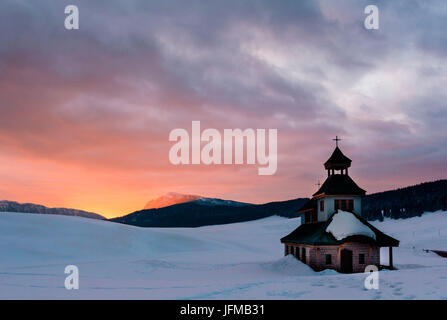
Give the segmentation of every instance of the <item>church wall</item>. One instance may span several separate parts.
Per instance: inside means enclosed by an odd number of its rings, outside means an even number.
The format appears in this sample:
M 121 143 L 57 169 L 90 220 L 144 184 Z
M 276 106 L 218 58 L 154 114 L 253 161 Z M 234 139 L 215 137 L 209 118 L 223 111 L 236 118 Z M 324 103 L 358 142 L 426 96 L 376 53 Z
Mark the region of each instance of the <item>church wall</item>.
M 330 210 L 329 211 L 328 206 L 332 205 L 328 202 L 326 198 L 322 198 L 317 201 L 318 203 L 317 209 L 318 211 L 318 221 L 326 221 L 328 218 L 328 214 L 327 214 Z M 321 202 L 319 202 L 323 200 L 324 202 L 324 211 L 321 211 L 320 206 L 321 208 Z
M 361 216 L 362 212 L 361 207 L 361 198 L 354 198 L 354 212 Z
M 315 270 L 320 271 L 326 269 L 338 269 L 337 267 L 338 265 L 337 260 L 338 262 L 337 255 L 337 246 L 319 246 L 312 249 L 315 253 L 315 260 L 313 265 L 312 266 Z M 326 257 L 327 253 L 331 255 L 331 264 L 326 264 Z
M 357 273 L 358 272 L 364 272 L 367 265 L 373 265 L 380 266 L 380 251 L 379 247 L 367 244 L 355 242 L 349 242 L 341 245 L 338 249 L 337 262 L 339 268 L 340 266 L 340 251 L 343 249 L 347 249 L 353 251 L 353 272 Z M 360 265 L 359 260 L 359 255 L 364 253 L 365 259 L 365 263 Z
M 335 197 L 326 197 L 324 198 L 323 198 L 325 202 L 325 217 L 326 217 L 324 221 L 325 221 L 330 218 L 330 217 L 335 211 L 335 206 L 334 201 Z
M 330 218 L 335 211 L 335 199 L 350 199 L 354 200 L 354 212 L 358 214 L 359 215 L 361 215 L 361 198 L 359 197 L 353 197 L 333 196 L 328 196 L 321 199 L 318 199 L 318 204 L 317 208 L 318 212 L 318 221 L 325 221 Z M 324 200 L 324 212 L 320 211 L 321 200 Z
M 373 265 L 380 266 L 380 248 L 369 244 L 354 242 L 349 242 L 338 246 L 322 246 L 302 245 L 290 243 L 285 243 L 285 255 L 291 254 L 301 259 L 302 248 L 305 248 L 306 254 L 306 263 L 315 270 L 319 271 L 327 269 L 334 269 L 340 272 L 341 262 L 340 253 L 342 249 L 347 249 L 353 252 L 352 258 L 353 270 L 354 273 L 363 273 L 367 265 Z M 359 263 L 359 257 L 360 253 L 364 255 L 365 261 L 364 265 Z M 326 255 L 331 254 L 331 263 L 326 265 Z

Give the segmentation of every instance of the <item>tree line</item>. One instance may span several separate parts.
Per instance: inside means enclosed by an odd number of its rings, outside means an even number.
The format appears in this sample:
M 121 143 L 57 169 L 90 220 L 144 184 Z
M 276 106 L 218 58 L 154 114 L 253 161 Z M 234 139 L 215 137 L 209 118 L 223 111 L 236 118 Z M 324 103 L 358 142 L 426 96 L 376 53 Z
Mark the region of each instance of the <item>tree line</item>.
M 417 185 L 389 191 L 377 193 L 365 196 L 362 200 L 362 216 L 369 220 L 382 220 L 386 217 L 394 219 L 407 218 L 420 216 L 425 212 L 432 212 L 440 210 L 447 211 L 447 180 L 438 180 L 438 181 L 422 183 Z

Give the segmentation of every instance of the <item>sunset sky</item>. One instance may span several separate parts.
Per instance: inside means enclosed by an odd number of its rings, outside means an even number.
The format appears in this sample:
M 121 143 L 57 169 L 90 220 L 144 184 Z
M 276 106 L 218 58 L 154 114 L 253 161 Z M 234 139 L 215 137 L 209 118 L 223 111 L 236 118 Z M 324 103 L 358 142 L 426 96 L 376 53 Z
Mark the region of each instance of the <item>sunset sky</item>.
M 185 0 L 178 1 L 124 0 L 95 1 L 1 0 L 0 5 L 0 199 L 87 210 L 111 217 L 142 209 L 147 201 L 170 191 L 258 203 L 309 196 L 315 191 L 317 180 L 325 181 L 324 164 L 334 148 L 333 137 L 342 137 L 341 150 L 354 161 L 350 176 L 370 193 L 447 177 L 447 6 L 445 0 L 418 1 L 404 0 L 363 1 L 303 0 L 299 1 Z M 203 128 L 268 128 L 278 129 L 278 172 L 272 176 L 258 176 L 257 165 L 174 166 L 169 161 L 169 132 L 177 127 L 191 130 L 192 120 L 200 120 Z M 68 31 L 64 27 L 64 7 L 70 4 L 79 5 L 81 29 Z M 380 30 L 365 30 L 364 7 L 373 3 L 380 8 Z

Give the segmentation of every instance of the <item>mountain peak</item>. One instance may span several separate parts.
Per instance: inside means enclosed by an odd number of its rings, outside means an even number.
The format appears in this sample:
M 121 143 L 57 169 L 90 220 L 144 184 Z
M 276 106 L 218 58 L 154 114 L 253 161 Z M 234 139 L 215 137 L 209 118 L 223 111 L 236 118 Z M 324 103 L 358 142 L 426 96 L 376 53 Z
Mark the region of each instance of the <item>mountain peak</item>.
M 182 194 L 174 192 L 170 192 L 162 196 L 151 200 L 145 205 L 144 209 L 153 209 L 165 207 L 177 204 L 193 201 L 204 198 L 202 197 L 203 196 Z

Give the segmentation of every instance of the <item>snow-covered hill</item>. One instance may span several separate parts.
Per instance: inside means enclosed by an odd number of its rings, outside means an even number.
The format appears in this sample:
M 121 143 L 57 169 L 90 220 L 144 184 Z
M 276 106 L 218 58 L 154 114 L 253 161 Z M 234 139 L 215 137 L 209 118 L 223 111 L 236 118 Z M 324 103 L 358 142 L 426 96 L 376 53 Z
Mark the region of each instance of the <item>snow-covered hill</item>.
M 395 265 L 401 270 L 395 271 L 384 271 L 380 273 L 380 291 L 369 291 L 364 289 L 365 274 L 344 275 L 331 271 L 317 273 L 290 256 L 284 258 L 280 238 L 294 229 L 299 223 L 299 219 L 288 219 L 276 217 L 242 223 L 196 228 L 181 228 L 171 229 L 141 228 L 104 221 L 76 217 L 0 213 L 0 298 L 5 299 L 27 298 L 32 299 L 53 298 L 62 299 L 162 299 L 166 298 L 183 299 L 387 299 L 447 299 L 447 260 L 431 253 L 425 253 L 423 249 L 447 250 L 447 213 L 438 212 L 406 220 L 376 222 L 376 226 L 401 241 L 401 246 L 395 250 Z M 69 290 L 64 289 L 65 265 L 75 265 L 79 267 L 80 277 L 80 290 Z M 386 251 L 381 259 L 386 262 Z

